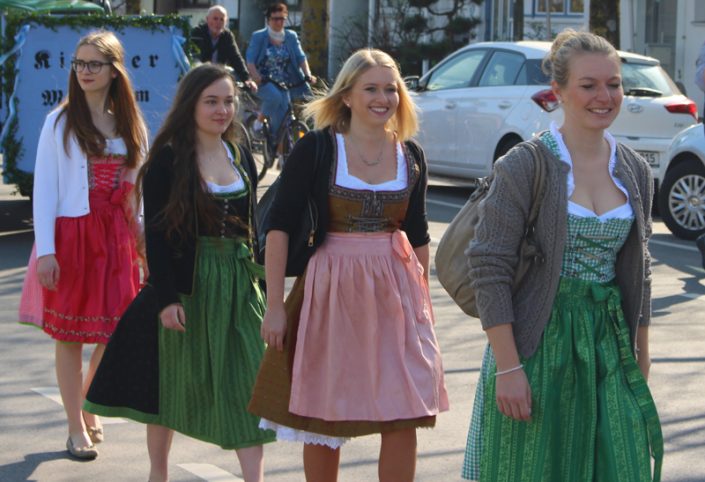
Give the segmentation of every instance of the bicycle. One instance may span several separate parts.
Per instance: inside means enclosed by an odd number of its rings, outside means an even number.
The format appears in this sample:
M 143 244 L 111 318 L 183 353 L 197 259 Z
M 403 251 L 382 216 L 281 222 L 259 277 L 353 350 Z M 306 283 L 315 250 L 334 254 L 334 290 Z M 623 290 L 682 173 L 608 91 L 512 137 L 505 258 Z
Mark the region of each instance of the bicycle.
M 250 139 L 252 151 L 262 154 L 262 162 L 256 161 L 258 172 L 258 179 L 262 180 L 268 169 L 272 168 L 277 157 L 277 150 L 281 145 L 279 167 L 282 168 L 295 143 L 305 135 L 309 130 L 308 126 L 297 117 L 291 98 L 289 98 L 289 104 L 285 116 L 277 132 L 273 135 L 268 117 L 264 117 L 261 130 L 255 130 L 254 125 L 260 114 L 259 110 L 244 108 L 240 110 L 244 115 L 244 126 Z M 294 84 L 285 84 L 267 79 L 263 79 L 264 82 L 270 82 L 281 90 L 287 91 L 291 88 L 303 85 L 307 80 Z

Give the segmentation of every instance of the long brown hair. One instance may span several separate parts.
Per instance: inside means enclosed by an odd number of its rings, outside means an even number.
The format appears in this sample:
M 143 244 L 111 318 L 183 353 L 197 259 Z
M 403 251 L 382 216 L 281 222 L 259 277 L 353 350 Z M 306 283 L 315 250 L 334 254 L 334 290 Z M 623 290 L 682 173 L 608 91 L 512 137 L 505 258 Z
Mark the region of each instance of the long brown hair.
M 147 145 L 147 137 L 145 125 L 139 108 L 135 100 L 133 87 L 124 64 L 124 50 L 119 40 L 111 31 L 94 31 L 79 39 L 76 50 L 85 45 L 91 45 L 112 64 L 108 67 L 117 74 L 110 84 L 106 108 L 113 112 L 115 117 L 117 134 L 124 140 L 127 150 L 126 166 L 130 168 L 137 167 Z M 75 70 L 70 69 L 68 95 L 61 105 L 57 122 L 65 114 L 66 122 L 63 139 L 64 148 L 68 154 L 69 138 L 74 134 L 80 147 L 87 156 L 103 154 L 106 144 L 105 138 L 92 122 L 90 111 L 84 93 L 79 84 Z
M 156 224 L 166 232 L 167 238 L 171 241 L 181 241 L 192 240 L 198 235 L 194 231 L 197 218 L 199 227 L 204 227 L 207 232 L 217 229 L 221 221 L 219 213 L 204 185 L 196 160 L 197 128 L 195 120 L 196 105 L 203 91 L 217 80 L 228 79 L 238 94 L 230 73 L 221 65 L 206 63 L 192 69 L 181 79 L 170 109 L 151 147 L 145 163 L 140 170 L 136 184 L 140 198 L 142 198 L 144 176 L 163 149 L 170 145 L 173 155 L 172 175 L 169 199 L 159 215 Z M 236 143 L 235 126 L 238 109 L 231 123 L 221 137 L 232 144 Z

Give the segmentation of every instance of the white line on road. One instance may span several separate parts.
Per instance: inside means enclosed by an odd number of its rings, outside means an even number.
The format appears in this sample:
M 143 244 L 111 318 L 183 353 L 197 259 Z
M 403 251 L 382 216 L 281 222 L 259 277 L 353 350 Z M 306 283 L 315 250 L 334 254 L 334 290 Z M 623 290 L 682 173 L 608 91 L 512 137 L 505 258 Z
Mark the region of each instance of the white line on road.
M 459 204 L 443 201 L 432 199 L 428 199 L 426 200 L 427 204 L 435 204 L 439 205 L 458 209 L 462 208 L 464 204 Z
M 242 482 L 242 479 L 214 465 L 208 464 L 191 463 L 189 464 L 177 464 L 177 466 L 195 475 L 201 479 L 210 482 Z
M 50 387 L 42 387 L 32 388 L 31 390 L 41 395 L 62 406 L 63 405 L 58 387 L 54 386 Z M 128 421 L 120 418 L 108 417 L 101 417 L 102 425 L 107 425 L 127 423 Z

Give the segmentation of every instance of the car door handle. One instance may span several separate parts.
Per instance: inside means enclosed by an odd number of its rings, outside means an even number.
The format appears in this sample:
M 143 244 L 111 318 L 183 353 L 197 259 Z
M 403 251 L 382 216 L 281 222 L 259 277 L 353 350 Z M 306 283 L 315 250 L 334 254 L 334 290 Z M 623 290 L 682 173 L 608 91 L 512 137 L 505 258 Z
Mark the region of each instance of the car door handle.
M 445 108 L 450 110 L 455 108 L 458 105 L 454 102 L 447 102 L 446 101 Z
M 512 105 L 512 103 L 511 102 L 503 101 L 498 104 L 498 107 L 501 109 L 507 109 L 511 107 Z

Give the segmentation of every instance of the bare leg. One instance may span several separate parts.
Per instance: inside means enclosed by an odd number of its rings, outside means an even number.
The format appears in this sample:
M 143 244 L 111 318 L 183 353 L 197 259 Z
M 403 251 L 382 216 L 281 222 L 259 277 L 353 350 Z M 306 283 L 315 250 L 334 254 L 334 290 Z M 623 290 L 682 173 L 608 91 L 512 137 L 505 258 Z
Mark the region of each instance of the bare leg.
M 264 479 L 263 446 L 259 445 L 236 450 L 236 454 L 239 460 L 243 476 L 245 482 L 263 482 Z
M 87 373 L 83 382 L 83 388 L 82 392 L 84 400 L 92 381 L 105 351 L 105 344 L 97 344 L 92 354 L 89 364 Z M 95 428 L 102 428 L 99 417 L 83 410 L 83 417 L 86 425 Z
M 83 399 L 82 390 L 82 344 L 56 341 L 55 358 L 57 380 L 68 423 L 68 431 L 73 443 L 76 448 L 88 447 L 92 445 L 86 432 L 82 416 L 82 403 Z
M 168 482 L 168 457 L 172 442 L 173 436 L 173 430 L 159 425 L 147 424 L 147 445 L 150 461 L 150 469 L 149 482 Z
M 340 455 L 340 449 L 332 449 L 328 446 L 313 444 L 304 444 L 303 453 L 305 477 L 307 482 L 336 482 L 337 480 Z
M 378 470 L 380 482 L 413 482 L 415 474 L 416 454 L 417 441 L 416 436 L 416 429 L 410 428 L 381 434 L 381 444 L 379 464 Z

